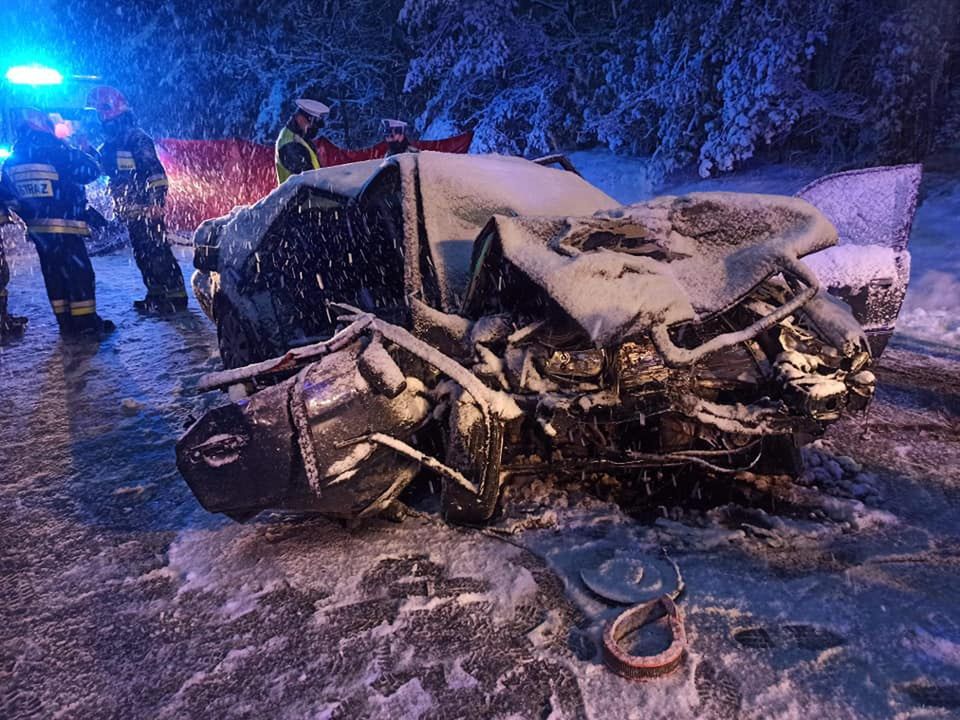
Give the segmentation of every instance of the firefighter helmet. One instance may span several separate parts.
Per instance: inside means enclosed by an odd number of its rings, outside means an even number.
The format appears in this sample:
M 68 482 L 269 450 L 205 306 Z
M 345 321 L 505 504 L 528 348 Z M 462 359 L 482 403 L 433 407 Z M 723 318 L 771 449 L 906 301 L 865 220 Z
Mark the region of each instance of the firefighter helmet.
M 131 109 L 124 95 L 117 89 L 107 86 L 99 86 L 92 89 L 88 95 L 87 105 L 97 111 L 101 122 L 113 120 Z

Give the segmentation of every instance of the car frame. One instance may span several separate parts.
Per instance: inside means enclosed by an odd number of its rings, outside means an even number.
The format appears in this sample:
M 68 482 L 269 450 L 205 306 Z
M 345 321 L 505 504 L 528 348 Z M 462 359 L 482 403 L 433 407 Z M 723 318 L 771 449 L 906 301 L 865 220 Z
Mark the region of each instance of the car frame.
M 919 167 L 873 169 L 823 178 L 803 191 L 827 207 L 830 219 L 803 198 L 727 193 L 668 197 L 623 207 L 572 172 L 514 158 L 423 153 L 299 175 L 258 203 L 198 229 L 195 286 L 202 305 L 216 322 L 226 371 L 203 378 L 200 389 L 227 388 L 235 401 L 202 417 L 178 443 L 178 466 L 204 507 L 242 520 L 268 507 L 366 517 L 390 507 L 422 468 L 441 477 L 443 513 L 454 521 L 482 522 L 491 516 L 505 478 L 521 472 L 696 472 L 730 477 L 747 472 L 797 473 L 798 448 L 845 412 L 865 409 L 872 395 L 871 352 L 883 351 L 905 291 L 906 243 L 919 180 Z M 826 289 L 805 261 L 837 245 L 837 226 L 873 243 L 894 276 L 889 282 L 834 271 L 845 285 Z M 823 290 L 859 295 L 861 318 Z M 885 194 L 898 198 L 890 210 L 874 202 Z M 861 222 L 863 206 L 871 205 L 875 224 Z

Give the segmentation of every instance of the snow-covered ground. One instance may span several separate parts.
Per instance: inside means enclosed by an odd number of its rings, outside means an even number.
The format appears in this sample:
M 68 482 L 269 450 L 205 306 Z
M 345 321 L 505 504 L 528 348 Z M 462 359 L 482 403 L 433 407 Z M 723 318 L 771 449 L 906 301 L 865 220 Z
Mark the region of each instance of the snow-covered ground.
M 522 482 L 509 489 L 504 517 L 491 532 L 448 527 L 425 518 L 348 527 L 325 520 L 266 515 L 243 527 L 202 511 L 175 470 L 173 446 L 186 421 L 222 399 L 189 394 L 199 375 L 218 368 L 215 332 L 192 301 L 189 315 L 165 320 L 135 316 L 128 303 L 143 292 L 136 268 L 127 251 L 95 258 L 100 311 L 120 326 L 98 349 L 61 344 L 30 252 L 14 253 L 11 307 L 32 319 L 25 339 L 0 349 L 0 718 L 259 717 L 292 718 L 948 718 L 960 711 L 960 375 L 956 319 L 960 298 L 960 175 L 928 177 L 911 244 L 915 264 L 905 320 L 878 368 L 879 393 L 867 419 L 839 422 L 809 455 L 805 485 L 818 488 L 823 510 L 811 516 L 766 503 L 754 508 L 733 504 L 707 512 L 664 507 L 655 523 L 638 523 L 576 483 Z M 682 569 L 689 652 L 683 668 L 668 677 L 639 683 L 622 680 L 601 665 L 597 646 L 603 622 L 618 611 L 587 591 L 579 574 L 616 557 L 642 560 L 652 589 L 675 582 L 663 562 L 662 547 Z M 586 175 L 623 201 L 650 195 L 640 162 L 624 163 L 596 153 L 574 159 Z M 793 192 L 821 173 L 806 169 L 770 168 L 722 180 L 667 190 L 734 189 Z

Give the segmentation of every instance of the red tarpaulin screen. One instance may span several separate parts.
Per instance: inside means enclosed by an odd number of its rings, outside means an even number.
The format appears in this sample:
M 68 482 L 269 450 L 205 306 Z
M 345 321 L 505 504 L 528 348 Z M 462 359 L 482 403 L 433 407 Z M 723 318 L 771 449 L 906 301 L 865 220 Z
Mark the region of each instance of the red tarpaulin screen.
M 342 149 L 326 139 L 321 137 L 314 143 L 321 166 L 325 167 L 385 157 L 388 147 L 386 142 L 382 142 L 370 147 L 359 149 Z M 453 153 L 467 153 L 473 138 L 473 132 L 468 132 L 453 137 L 434 141 L 418 141 L 413 147 L 424 150 Z
M 169 229 L 192 232 L 203 220 L 227 214 L 234 206 L 251 204 L 269 193 L 276 185 L 273 148 L 241 140 L 216 140 L 206 141 L 163 139 L 157 142 L 158 155 L 166 171 L 170 184 L 167 200 L 166 218 Z
M 277 184 L 273 147 L 240 140 L 192 140 L 162 139 L 157 142 L 158 154 L 170 181 L 166 215 L 168 227 L 174 231 L 191 232 L 204 220 L 225 215 L 235 206 L 252 204 L 269 193 Z M 387 150 L 386 142 L 356 150 L 342 149 L 324 138 L 319 138 L 316 144 L 318 159 L 324 167 L 384 157 Z M 466 154 L 472 140 L 472 131 L 457 136 L 437 141 L 419 141 L 416 145 L 419 149 Z

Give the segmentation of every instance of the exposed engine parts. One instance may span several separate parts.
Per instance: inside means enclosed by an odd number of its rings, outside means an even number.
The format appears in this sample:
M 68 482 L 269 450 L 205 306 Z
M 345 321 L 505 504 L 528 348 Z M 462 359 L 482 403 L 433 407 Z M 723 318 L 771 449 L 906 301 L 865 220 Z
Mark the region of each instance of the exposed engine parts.
M 241 401 L 213 411 L 192 427 L 178 446 L 179 467 L 206 508 L 243 518 L 267 506 L 363 518 L 386 508 L 423 468 L 444 481 L 444 509 L 448 517 L 477 522 L 492 514 L 501 483 L 512 473 L 616 471 L 689 468 L 723 477 L 754 468 L 763 452 L 763 438 L 802 431 L 812 433 L 845 410 L 864 408 L 874 391 L 865 344 L 846 356 L 790 317 L 751 339 L 708 356 L 686 370 L 666 367 L 650 340 L 636 338 L 613 348 L 557 348 L 545 324 L 519 331 L 486 333 L 470 358 L 453 359 L 406 330 L 350 308 L 346 328 L 327 342 L 298 349 L 275 361 L 207 376 L 202 387 L 245 387 L 256 392 Z M 454 345 L 463 348 L 477 336 L 475 322 L 462 327 Z M 295 376 L 259 390 L 259 382 L 299 368 Z M 438 455 L 423 451 L 417 441 L 438 435 Z

